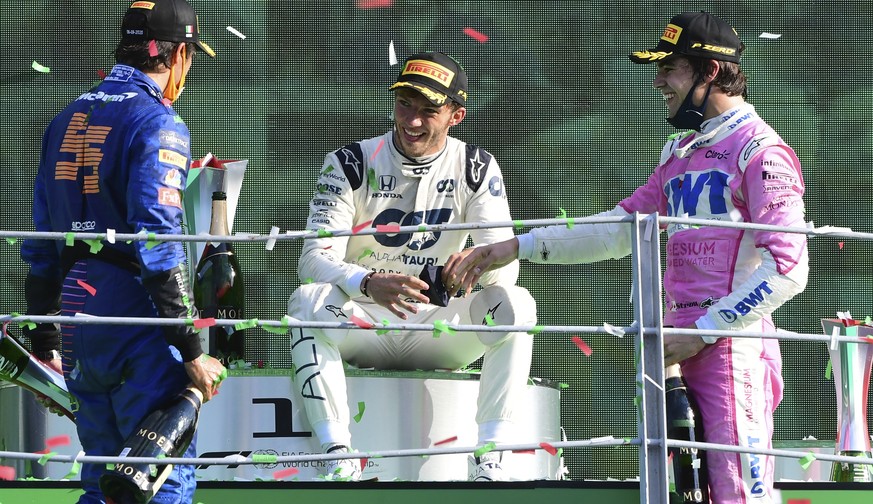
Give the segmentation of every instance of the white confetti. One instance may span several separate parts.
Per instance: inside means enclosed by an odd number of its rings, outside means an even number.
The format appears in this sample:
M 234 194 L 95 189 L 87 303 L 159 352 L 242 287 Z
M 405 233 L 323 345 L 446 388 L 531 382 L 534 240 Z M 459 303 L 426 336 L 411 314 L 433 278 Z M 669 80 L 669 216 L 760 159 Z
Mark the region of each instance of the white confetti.
M 227 30 L 241 39 L 245 40 L 247 36 L 243 34 L 231 26 L 227 26 L 226 28 Z
M 276 243 L 276 239 L 272 238 L 266 242 L 266 251 L 272 251 Z M 269 236 L 278 236 L 280 228 L 277 226 L 272 226 Z
M 394 46 L 393 41 L 390 41 L 388 51 L 389 49 L 389 65 L 392 66 L 398 64 L 398 59 L 395 50 Z
M 837 348 L 837 344 L 836 337 L 840 335 L 840 330 L 839 326 L 834 326 L 832 332 L 831 336 L 830 345 L 829 347 L 831 351 L 835 351 Z
M 116 243 L 116 230 L 112 228 L 108 228 L 107 231 L 107 239 L 108 243 L 112 244 Z
M 783 35 L 779 34 L 775 34 L 766 32 L 764 32 L 759 35 L 759 38 L 774 40 L 779 38 Z
M 619 337 L 623 337 L 625 333 L 624 329 L 617 327 L 611 325 L 611 324 L 603 322 L 604 329 L 611 334 Z

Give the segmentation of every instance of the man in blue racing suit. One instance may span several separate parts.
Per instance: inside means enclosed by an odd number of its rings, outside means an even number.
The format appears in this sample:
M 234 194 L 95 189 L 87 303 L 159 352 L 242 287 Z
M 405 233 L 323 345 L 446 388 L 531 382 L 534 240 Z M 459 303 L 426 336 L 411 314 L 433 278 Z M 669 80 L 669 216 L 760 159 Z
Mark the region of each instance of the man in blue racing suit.
M 151 2 L 133 2 L 123 18 L 121 39 L 115 51 L 116 64 L 104 81 L 78 97 L 53 119 L 45 132 L 34 190 L 33 215 L 36 231 L 72 232 L 181 234 L 181 197 L 190 163 L 189 130 L 171 106 L 180 93 L 197 48 L 214 57 L 214 52 L 198 38 L 197 16 L 186 0 L 155 0 Z M 26 331 L 36 356 L 63 374 L 75 402 L 78 435 L 87 455 L 116 456 L 141 419 L 193 383 L 208 401 L 217 389 L 224 366 L 202 352 L 197 330 L 189 326 L 79 325 L 40 324 Z M 109 242 L 26 240 L 22 247 L 22 257 L 31 267 L 24 286 L 28 314 L 187 318 L 194 316 L 182 242 L 116 242 L 107 236 Z M 163 503 L 192 502 L 195 488 L 194 466 L 176 466 L 152 502 Z M 104 503 L 97 481 L 106 470 L 104 464 L 85 464 L 80 475 L 84 492 L 79 503 Z M 193 457 L 196 449 L 193 441 L 184 456 Z

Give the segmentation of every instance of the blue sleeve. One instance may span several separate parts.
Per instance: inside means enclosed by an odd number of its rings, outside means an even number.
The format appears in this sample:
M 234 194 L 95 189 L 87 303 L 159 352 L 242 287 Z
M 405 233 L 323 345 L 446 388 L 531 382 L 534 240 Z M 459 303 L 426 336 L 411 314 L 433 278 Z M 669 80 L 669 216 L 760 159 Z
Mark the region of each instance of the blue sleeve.
M 61 273 L 59 247 L 59 242 L 42 239 L 26 239 L 21 245 L 21 258 L 31 266 L 31 274 L 39 277 L 51 279 L 60 279 Z M 51 224 L 47 201 L 46 186 L 46 179 L 48 171 L 45 149 L 47 140 L 50 136 L 51 125 L 46 131 L 44 135 L 38 171 L 34 183 L 32 213 L 35 231 L 46 232 L 53 231 Z

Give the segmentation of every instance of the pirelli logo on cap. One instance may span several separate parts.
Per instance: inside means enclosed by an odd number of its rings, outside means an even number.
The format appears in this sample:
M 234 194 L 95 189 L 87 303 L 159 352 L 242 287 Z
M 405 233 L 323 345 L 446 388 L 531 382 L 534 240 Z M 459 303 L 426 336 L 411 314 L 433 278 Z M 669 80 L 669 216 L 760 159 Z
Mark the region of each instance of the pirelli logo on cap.
M 155 4 L 154 2 L 142 1 L 136 1 L 132 3 L 130 7 L 131 9 L 136 8 L 151 10 L 154 8 Z
M 450 87 L 451 83 L 454 79 L 455 73 L 447 68 L 434 62 L 426 60 L 413 60 L 408 61 L 402 75 L 420 75 L 438 82 L 447 88 Z
M 673 24 L 668 24 L 666 27 L 661 39 L 666 41 L 675 45 L 680 37 L 683 28 Z
M 187 165 L 188 161 L 187 157 L 174 151 L 165 149 L 159 149 L 159 162 L 166 163 L 175 166 L 183 170 L 187 169 Z

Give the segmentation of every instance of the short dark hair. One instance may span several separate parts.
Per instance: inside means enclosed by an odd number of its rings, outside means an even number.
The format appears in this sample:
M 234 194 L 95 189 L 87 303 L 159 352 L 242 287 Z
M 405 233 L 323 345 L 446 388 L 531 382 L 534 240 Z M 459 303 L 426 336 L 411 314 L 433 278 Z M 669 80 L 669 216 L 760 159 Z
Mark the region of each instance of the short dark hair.
M 154 56 L 150 55 L 149 45 L 151 41 L 127 40 L 122 39 L 118 44 L 114 52 L 116 63 L 127 65 L 145 72 L 154 72 L 171 66 L 173 53 L 181 43 L 175 42 L 155 40 L 158 55 Z M 197 51 L 195 43 L 181 42 L 186 45 L 187 55 L 192 55 Z
M 719 67 L 719 72 L 712 84 L 718 87 L 729 96 L 736 96 L 741 95 L 745 100 L 747 97 L 747 79 L 738 63 L 710 59 L 697 57 L 686 57 L 695 76 L 702 75 L 706 73 L 710 61 L 714 61 Z

